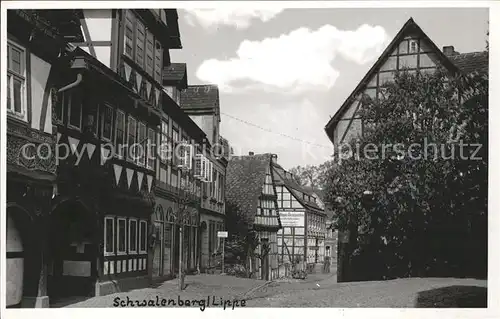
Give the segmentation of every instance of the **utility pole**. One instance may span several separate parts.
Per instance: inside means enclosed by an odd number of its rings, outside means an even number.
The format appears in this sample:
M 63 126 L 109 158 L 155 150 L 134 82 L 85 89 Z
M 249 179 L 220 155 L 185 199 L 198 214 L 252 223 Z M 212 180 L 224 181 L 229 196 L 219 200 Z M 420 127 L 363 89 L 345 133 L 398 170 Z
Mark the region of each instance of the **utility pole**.
M 183 238 L 183 231 L 182 233 L 183 224 L 179 225 L 179 272 L 179 290 L 183 291 L 184 282 L 182 274 L 182 270 L 183 262 L 182 258 L 183 252 L 183 242 L 182 244 Z
M 225 245 L 225 238 L 222 238 L 222 274 L 224 274 L 224 269 L 225 253 L 224 249 Z
M 217 234 L 218 238 L 222 238 L 222 264 L 221 262 L 222 267 L 221 272 L 222 270 L 222 274 L 224 274 L 224 260 L 225 258 L 224 253 L 225 255 L 224 248 L 225 238 L 229 237 L 228 236 L 228 232 L 226 231 L 218 231 Z

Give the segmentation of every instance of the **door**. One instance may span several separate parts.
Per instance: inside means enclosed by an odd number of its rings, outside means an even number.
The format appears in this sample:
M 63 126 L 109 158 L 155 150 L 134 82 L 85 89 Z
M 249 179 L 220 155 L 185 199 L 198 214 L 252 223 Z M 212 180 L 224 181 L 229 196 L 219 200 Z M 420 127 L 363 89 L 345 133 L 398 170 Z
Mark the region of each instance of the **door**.
M 23 257 L 24 249 L 21 234 L 14 221 L 7 213 L 7 226 L 6 230 L 7 234 L 6 248 L 7 252 L 6 267 L 6 307 L 20 305 L 22 300 L 23 292 L 24 262 L 24 255 Z
M 153 276 L 158 277 L 163 275 L 163 252 L 162 245 L 164 240 L 163 237 L 163 233 L 164 228 L 162 223 L 160 222 L 156 222 L 154 223 L 155 231 L 155 235 L 153 265 L 153 271 L 152 269 Z
M 269 244 L 267 239 L 262 239 L 262 244 L 261 242 L 262 248 L 261 271 L 261 279 L 265 280 L 269 280 Z

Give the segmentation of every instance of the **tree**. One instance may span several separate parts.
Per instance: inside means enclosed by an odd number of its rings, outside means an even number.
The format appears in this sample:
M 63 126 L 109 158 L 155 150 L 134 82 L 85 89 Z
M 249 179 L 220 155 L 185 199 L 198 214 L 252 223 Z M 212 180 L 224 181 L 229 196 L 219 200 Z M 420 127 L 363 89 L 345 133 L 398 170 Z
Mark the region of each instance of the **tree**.
M 173 212 L 174 222 L 175 226 L 178 228 L 179 234 L 179 268 L 178 272 L 179 282 L 179 290 L 183 290 L 184 288 L 183 254 L 183 230 L 184 226 L 190 218 L 198 216 L 197 209 L 200 203 L 199 200 L 192 192 L 188 187 L 184 186 L 178 192 L 173 201 L 174 203 L 174 208 Z
M 293 174 L 297 183 L 302 186 L 310 186 L 313 190 L 322 189 L 324 188 L 324 177 L 326 176 L 326 172 L 335 164 L 333 160 L 330 160 L 316 166 L 312 165 L 300 166 L 293 167 L 289 172 Z
M 413 74 L 402 72 L 396 75 L 395 80 L 382 89 L 383 97 L 376 101 L 364 96 L 363 107 L 358 114 L 364 119 L 364 135 L 348 143 L 350 150 L 360 149 L 360 153 L 352 152 L 351 157 L 342 161 L 341 165 L 331 167 L 326 175 L 326 199 L 339 213 L 337 223 L 341 231 L 349 230 L 354 236 L 353 248 L 348 255 L 359 265 L 369 265 L 373 268 L 375 260 L 382 260 L 377 278 L 423 275 L 485 275 L 486 269 L 487 200 L 488 90 L 488 78 L 475 74 L 453 77 L 440 70 L 433 74 Z M 476 154 L 476 147 L 463 147 L 467 144 L 483 145 Z

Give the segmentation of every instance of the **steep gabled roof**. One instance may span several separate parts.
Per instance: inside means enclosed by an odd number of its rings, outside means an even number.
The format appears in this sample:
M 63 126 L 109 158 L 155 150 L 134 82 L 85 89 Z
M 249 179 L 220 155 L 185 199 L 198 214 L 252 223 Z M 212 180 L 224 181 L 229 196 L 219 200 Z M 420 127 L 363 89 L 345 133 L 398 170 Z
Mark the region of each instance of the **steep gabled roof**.
M 164 67 L 162 77 L 163 75 L 163 85 L 171 85 L 176 87 L 179 89 L 185 89 L 188 87 L 187 74 L 187 67 L 186 63 L 172 63 L 168 66 Z
M 272 164 L 274 174 L 273 175 L 276 185 L 283 185 L 294 195 L 301 205 L 307 208 L 311 208 L 317 211 L 324 211 L 313 201 L 308 201 L 303 198 L 303 193 L 314 198 L 314 192 L 310 188 L 299 185 L 291 176 L 291 174 L 287 174 L 283 168 L 279 165 L 275 163 Z
M 257 154 L 246 156 L 233 156 L 228 163 L 226 174 L 226 202 L 236 206 L 242 215 L 246 217 L 246 220 L 249 225 L 253 224 L 257 212 L 258 200 L 262 192 L 262 188 L 264 184 L 267 171 L 270 167 L 272 154 Z
M 451 62 L 447 57 L 424 32 L 415 22 L 411 17 L 403 26 L 367 73 L 335 114 L 329 121 L 325 127 L 326 135 L 334 142 L 332 139 L 334 127 L 340 118 L 347 110 L 349 106 L 360 92 L 363 91 L 370 79 L 374 75 L 387 59 L 391 53 L 395 50 L 397 46 L 404 38 L 407 34 L 412 33 L 417 34 L 427 42 L 434 51 L 437 57 L 443 65 L 446 68 L 452 72 L 458 72 L 459 70 L 456 65 Z
M 218 114 L 219 108 L 219 91 L 217 85 L 189 85 L 188 88 L 181 93 L 181 108 L 189 113 L 191 111 L 200 111 L 213 112 Z
M 473 52 L 454 55 L 448 57 L 452 63 L 458 67 L 462 73 L 468 74 L 469 73 L 477 72 L 481 74 L 487 74 L 489 70 L 489 52 L 485 51 L 481 52 Z

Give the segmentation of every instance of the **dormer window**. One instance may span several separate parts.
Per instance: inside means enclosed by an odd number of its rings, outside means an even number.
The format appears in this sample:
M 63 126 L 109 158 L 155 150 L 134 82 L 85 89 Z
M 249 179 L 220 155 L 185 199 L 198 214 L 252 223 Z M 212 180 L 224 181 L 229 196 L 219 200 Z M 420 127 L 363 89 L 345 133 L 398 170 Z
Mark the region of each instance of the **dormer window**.
M 418 51 L 418 44 L 417 40 L 410 40 L 409 45 L 409 52 L 412 53 L 417 53 Z

